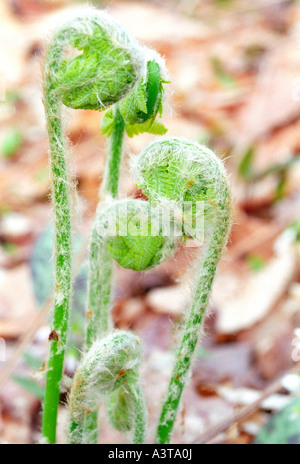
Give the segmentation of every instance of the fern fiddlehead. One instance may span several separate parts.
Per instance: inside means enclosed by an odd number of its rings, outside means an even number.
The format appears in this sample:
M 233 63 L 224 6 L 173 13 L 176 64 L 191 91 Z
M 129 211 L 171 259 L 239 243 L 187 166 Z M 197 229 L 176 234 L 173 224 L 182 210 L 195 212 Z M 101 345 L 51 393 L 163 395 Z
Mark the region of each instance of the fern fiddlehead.
M 106 337 L 96 341 L 82 359 L 77 369 L 69 397 L 69 442 L 73 444 L 84 444 L 94 442 L 94 432 L 85 427 L 85 422 L 90 414 L 105 401 L 109 401 L 109 416 L 111 421 L 119 430 L 126 431 L 134 430 L 134 443 L 139 444 L 145 442 L 147 416 L 144 396 L 140 384 L 138 370 L 143 354 L 141 340 L 132 333 L 121 331 L 114 331 Z
M 145 201 L 128 199 L 114 202 L 102 211 L 97 217 L 91 242 L 90 276 L 89 301 L 89 309 L 93 308 L 93 313 L 89 314 L 87 338 L 89 347 L 97 337 L 102 336 L 112 328 L 110 309 L 111 285 L 111 280 L 106 272 L 109 267 L 103 261 L 107 258 L 110 262 L 113 258 L 122 267 L 137 271 L 146 270 L 156 266 L 172 253 L 175 243 L 173 238 L 164 237 L 161 222 L 161 216 L 159 210 L 155 210 Z M 99 266 L 99 260 L 95 257 L 100 258 L 103 265 Z M 157 230 L 151 231 L 154 224 Z
M 64 133 L 62 114 L 63 105 L 76 109 L 86 109 L 103 110 L 125 97 L 138 81 L 143 59 L 139 46 L 127 33 L 124 29 L 107 14 L 89 8 L 82 11 L 82 15 L 71 18 L 58 29 L 51 40 L 47 51 L 44 69 L 44 99 L 50 150 L 49 152 L 52 175 L 52 193 L 55 212 L 56 241 L 55 252 L 56 263 L 54 317 L 53 315 L 51 343 L 48 364 L 42 428 L 45 442 L 56 443 L 56 423 L 68 325 L 71 288 L 72 242 L 72 185 L 67 156 L 68 146 Z
M 159 203 L 174 201 L 181 203 L 187 201 L 194 203 L 200 201 L 204 202 L 205 227 L 204 236 L 204 244 L 195 271 L 198 270 L 193 300 L 177 352 L 177 357 L 166 397 L 164 401 L 157 431 L 156 442 L 162 444 L 169 442 L 184 387 L 188 379 L 194 353 L 201 331 L 215 273 L 228 239 L 231 223 L 231 194 L 229 184 L 224 167 L 212 151 L 195 143 L 182 139 L 175 138 L 156 142 L 147 147 L 139 157 L 135 169 L 135 174 L 138 181 L 138 185 L 149 198 L 150 202 Z

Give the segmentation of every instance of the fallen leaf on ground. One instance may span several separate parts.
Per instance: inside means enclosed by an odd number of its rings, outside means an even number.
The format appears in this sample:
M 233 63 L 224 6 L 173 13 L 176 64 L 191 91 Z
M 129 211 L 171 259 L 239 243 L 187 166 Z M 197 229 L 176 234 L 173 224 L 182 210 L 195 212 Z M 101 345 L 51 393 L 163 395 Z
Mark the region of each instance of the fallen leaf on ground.
M 283 294 L 285 293 L 295 274 L 297 262 L 295 253 L 291 248 L 288 252 L 272 259 L 260 272 L 241 275 L 229 271 L 218 275 L 215 282 L 213 294 L 213 301 L 218 310 L 216 325 L 216 329 L 219 333 L 228 334 L 237 332 L 252 326 L 264 318 Z

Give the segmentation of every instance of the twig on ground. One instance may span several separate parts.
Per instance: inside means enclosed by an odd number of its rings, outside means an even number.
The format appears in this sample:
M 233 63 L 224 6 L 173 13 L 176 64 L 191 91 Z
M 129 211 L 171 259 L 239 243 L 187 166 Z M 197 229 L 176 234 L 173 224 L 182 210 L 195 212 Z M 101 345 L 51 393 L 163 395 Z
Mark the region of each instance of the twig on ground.
M 238 412 L 231 417 L 225 419 L 209 429 L 194 443 L 199 444 L 205 444 L 209 442 L 214 438 L 221 433 L 225 431 L 233 425 L 242 421 L 255 412 L 261 407 L 261 403 L 267 398 L 282 388 L 282 379 L 287 375 L 296 374 L 300 372 L 300 362 L 299 362 L 286 372 L 278 379 L 277 379 L 266 388 L 262 393 L 259 399 L 253 403 L 243 408 Z

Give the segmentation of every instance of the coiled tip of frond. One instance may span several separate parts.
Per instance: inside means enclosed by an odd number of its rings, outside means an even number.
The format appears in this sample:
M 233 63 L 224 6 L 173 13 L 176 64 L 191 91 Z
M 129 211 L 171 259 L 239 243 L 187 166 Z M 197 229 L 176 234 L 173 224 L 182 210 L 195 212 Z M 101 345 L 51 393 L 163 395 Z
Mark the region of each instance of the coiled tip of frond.
M 130 382 L 135 381 L 139 365 L 143 355 L 143 350 L 140 338 L 130 332 L 120 331 L 115 331 L 103 339 L 95 341 L 90 349 L 83 357 L 77 369 L 69 397 L 69 412 L 71 421 L 78 423 L 84 419 L 85 415 L 98 408 L 103 398 L 119 387 L 125 382 Z
M 133 37 L 115 20 L 108 13 L 91 8 L 84 8 L 81 12 L 70 18 L 58 28 L 50 44 L 45 70 L 45 79 L 48 83 L 47 89 L 51 91 L 67 106 L 77 109 L 87 109 L 102 110 L 123 99 L 127 95 L 137 82 L 143 70 L 144 62 L 143 49 Z M 64 53 L 68 51 L 68 56 Z
M 221 206 L 226 203 L 230 194 L 229 185 L 226 172 L 222 162 L 219 159 L 210 149 L 197 143 L 184 138 L 163 138 L 148 145 L 134 162 L 133 170 L 138 186 L 142 189 L 144 194 L 148 196 L 150 200 L 157 202 L 167 200 L 182 201 L 205 201 L 210 200 Z

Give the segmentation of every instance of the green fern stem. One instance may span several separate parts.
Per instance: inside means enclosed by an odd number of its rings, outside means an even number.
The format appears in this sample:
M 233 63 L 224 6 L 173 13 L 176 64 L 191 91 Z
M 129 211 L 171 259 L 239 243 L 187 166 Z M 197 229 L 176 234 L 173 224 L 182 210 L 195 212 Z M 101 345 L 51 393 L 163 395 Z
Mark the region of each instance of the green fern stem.
M 89 277 L 86 336 L 86 349 L 89 349 L 97 338 L 104 337 L 113 327 L 111 311 L 112 298 L 113 266 L 113 260 L 109 253 L 107 246 L 107 238 L 105 232 L 99 235 L 99 225 L 105 217 L 106 213 L 106 209 L 102 210 L 102 205 L 100 202 L 96 215 L 96 219 L 93 228 L 90 242 L 89 263 Z M 121 156 L 121 148 L 124 128 L 122 116 L 116 108 L 117 117 L 120 115 L 120 125 L 117 124 L 112 135 L 110 155 L 108 159 L 107 168 L 107 184 L 103 191 L 109 191 L 113 196 L 113 192 L 118 186 L 118 181 L 119 167 Z M 89 436 L 90 444 L 96 444 L 98 440 L 98 408 L 87 416 L 83 426 L 83 433 Z M 118 142 L 117 147 L 113 146 L 115 133 Z M 111 185 L 109 180 L 113 176 L 113 181 Z M 117 179 L 112 175 L 117 172 Z
M 218 264 L 221 258 L 223 250 L 227 240 L 228 229 L 229 225 L 229 219 L 224 217 L 221 224 L 219 220 L 215 233 L 208 248 L 205 260 L 202 266 L 200 274 L 197 278 L 199 282 L 195 292 L 192 305 L 187 319 L 179 348 L 177 352 L 176 361 L 171 377 L 166 398 L 164 402 L 157 431 L 156 442 L 160 444 L 164 444 L 169 443 L 184 387 L 187 382 L 195 350 L 200 337 L 205 315 L 207 308 L 212 285 Z
M 101 198 L 104 197 L 105 198 L 107 194 L 111 195 L 114 198 L 116 198 L 118 194 L 118 190 L 120 173 L 120 166 L 122 155 L 123 142 L 125 130 L 125 123 L 117 104 L 114 109 L 113 116 L 113 128 L 109 143 L 109 151 L 105 170 L 103 183 L 101 187 Z
M 71 193 L 72 187 L 66 159 L 67 144 L 65 140 L 61 114 L 61 104 L 54 94 L 54 85 L 51 79 L 50 67 L 58 69 L 62 58 L 61 48 L 55 42 L 49 47 L 45 68 L 45 108 L 50 149 L 50 163 L 52 175 L 52 194 L 55 212 L 55 239 L 56 243 L 55 252 L 55 290 L 54 309 L 48 363 L 43 413 L 42 432 L 44 439 L 51 444 L 56 442 L 56 425 L 60 391 L 60 384 L 62 376 L 69 315 L 69 307 L 71 291 L 72 238 L 71 233 Z
M 89 349 L 97 337 L 102 337 L 111 330 L 113 326 L 112 321 L 111 310 L 113 271 L 113 262 L 107 248 L 105 237 L 99 236 L 97 228 L 98 223 L 101 218 L 103 211 L 98 214 L 93 228 L 90 245 L 89 270 L 88 304 L 86 338 L 86 348 Z M 90 443 L 95 444 L 98 440 L 98 409 L 90 413 L 83 426 L 85 434 L 89 435 Z
M 134 433 L 133 444 L 141 444 L 145 443 L 146 435 L 147 415 L 147 411 L 144 393 L 139 382 L 137 382 L 134 384 L 129 386 L 134 402 Z
M 93 229 L 90 247 L 90 261 L 89 282 L 87 324 L 86 344 L 88 349 L 95 339 L 104 335 L 112 328 L 112 322 L 110 309 L 111 305 L 112 281 L 113 263 L 107 248 L 106 236 L 100 236 L 98 230 L 99 222 L 106 213 L 106 209 L 103 209 L 98 216 Z

